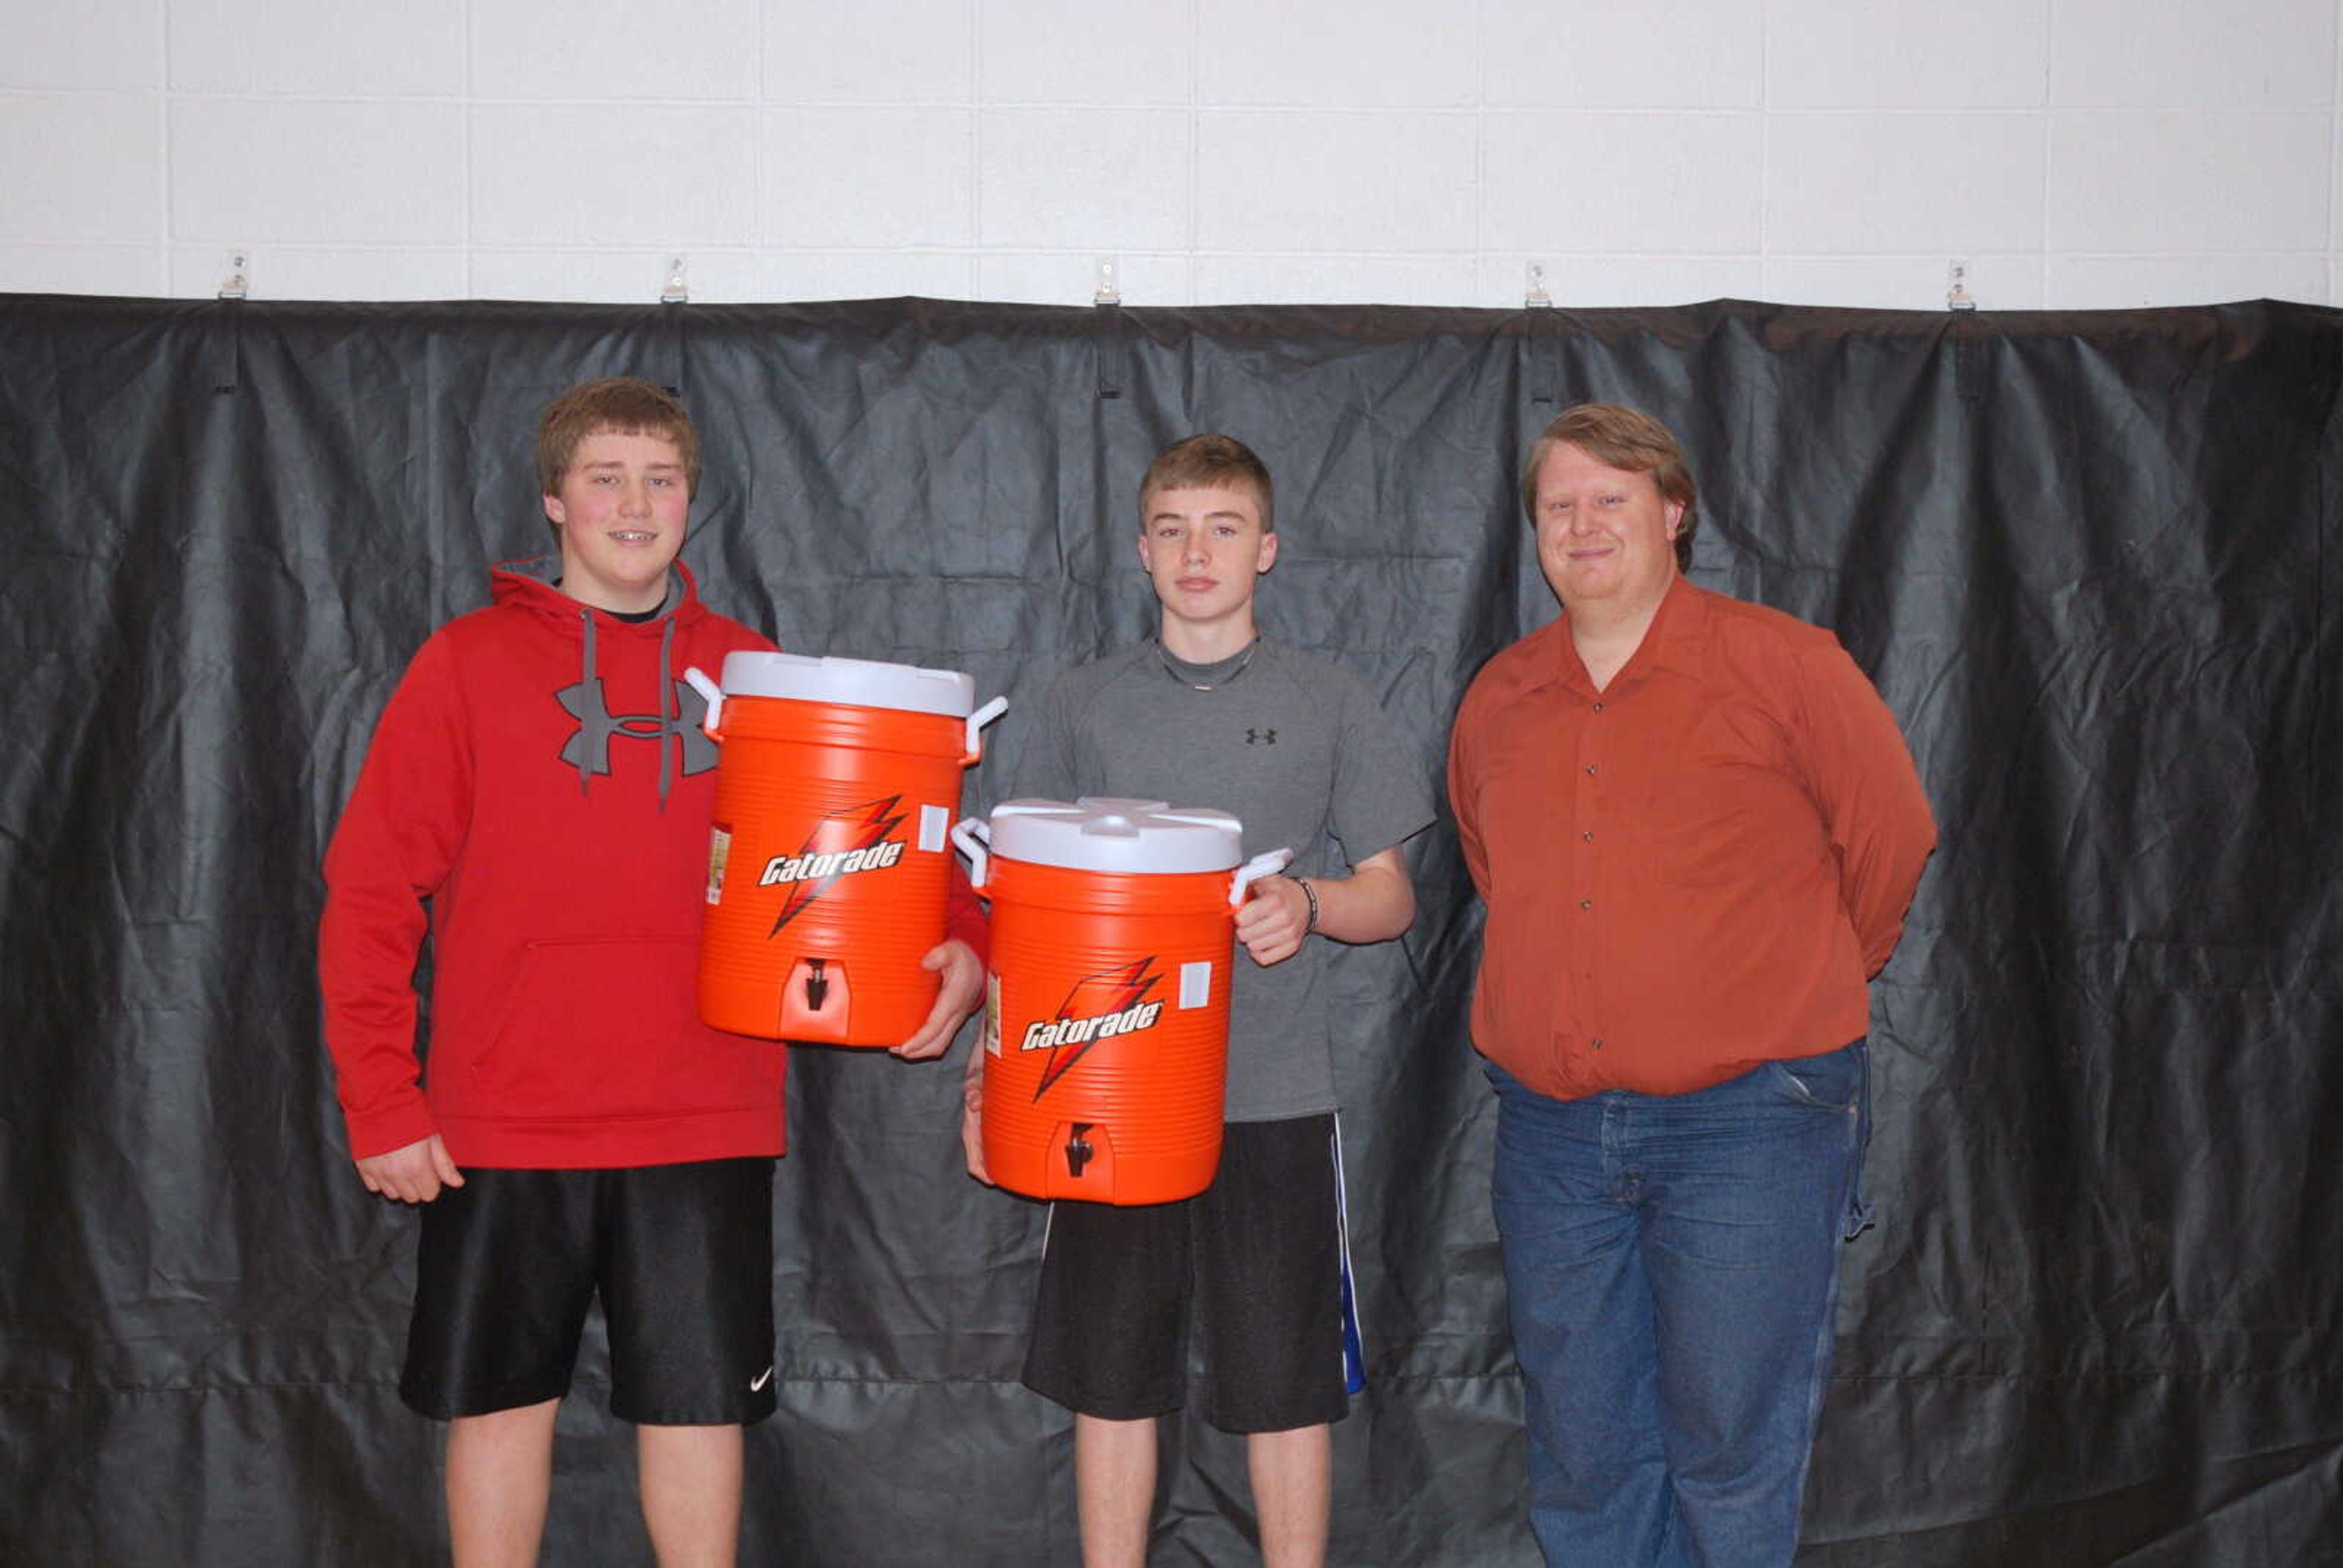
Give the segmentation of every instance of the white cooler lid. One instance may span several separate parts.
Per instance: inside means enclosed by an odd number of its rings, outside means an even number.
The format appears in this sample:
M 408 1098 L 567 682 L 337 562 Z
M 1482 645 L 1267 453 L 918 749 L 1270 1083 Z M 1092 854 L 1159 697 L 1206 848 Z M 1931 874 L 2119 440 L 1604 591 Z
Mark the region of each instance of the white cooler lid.
M 1172 808 L 1161 801 L 1086 797 L 1074 803 L 1034 799 L 1011 800 L 995 806 L 989 818 L 990 854 L 1023 862 L 1108 872 L 1175 873 L 1232 869 L 1242 862 L 1242 824 L 1236 817 L 1216 809 Z
M 974 677 L 955 671 L 837 657 L 820 657 L 743 650 L 728 653 L 722 665 L 721 689 L 726 697 L 777 698 L 900 709 L 965 719 L 976 706 Z

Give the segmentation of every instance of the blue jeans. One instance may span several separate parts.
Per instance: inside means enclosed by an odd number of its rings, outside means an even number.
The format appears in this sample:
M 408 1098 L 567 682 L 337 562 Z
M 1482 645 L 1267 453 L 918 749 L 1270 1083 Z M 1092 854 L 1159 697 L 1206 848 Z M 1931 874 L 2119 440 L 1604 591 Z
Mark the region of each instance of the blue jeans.
M 1750 1568 L 1790 1563 L 1795 1550 L 1802 1487 L 1833 1346 L 1837 1244 L 1867 1219 L 1857 1194 L 1867 1096 L 1865 1045 L 1861 1041 L 1825 1055 L 1771 1064 L 1701 1091 L 1661 1098 L 1613 1090 L 1573 1101 L 1544 1097 L 1490 1062 L 1500 1107 L 1493 1199 L 1504 1258 L 1515 1350 L 1525 1378 L 1533 1529 L 1554 1568 Z

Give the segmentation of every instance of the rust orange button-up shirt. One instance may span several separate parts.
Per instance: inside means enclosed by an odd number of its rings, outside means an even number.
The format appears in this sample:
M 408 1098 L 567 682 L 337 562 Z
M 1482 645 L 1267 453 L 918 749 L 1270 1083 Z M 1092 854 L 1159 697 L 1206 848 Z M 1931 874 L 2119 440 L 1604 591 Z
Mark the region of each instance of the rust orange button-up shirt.
M 1653 1094 L 1685 1093 L 1736 1076 L 1765 1061 L 1835 1050 L 1867 1032 L 1867 981 L 1888 960 L 1936 832 L 1913 761 L 1892 714 L 1830 632 L 1676 579 L 1634 656 L 1597 692 L 1571 641 L 1566 617 L 1500 652 L 1468 690 L 1451 743 L 1448 787 L 1470 871 L 1489 909 L 1472 1025 L 1477 1048 L 1537 1091 L 1565 1100 L 1615 1088 Z

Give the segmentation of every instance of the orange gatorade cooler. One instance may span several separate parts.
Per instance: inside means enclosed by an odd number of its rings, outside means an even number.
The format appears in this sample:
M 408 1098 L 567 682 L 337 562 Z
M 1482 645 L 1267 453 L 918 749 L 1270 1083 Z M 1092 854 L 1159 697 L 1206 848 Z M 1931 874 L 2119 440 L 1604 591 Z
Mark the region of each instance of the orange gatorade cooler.
M 1172 809 L 1161 802 L 1087 797 L 1075 803 L 1017 799 L 994 808 L 987 829 L 971 818 L 953 831 L 991 902 L 991 973 L 983 1035 L 981 1134 L 986 1162 L 996 1183 L 1027 1196 L 1138 1205 L 1190 1198 L 1211 1183 L 1221 1146 L 1235 910 L 1252 883 L 1291 859 L 1282 849 L 1242 866 L 1241 822 L 1222 811 Z
M 920 961 L 945 936 L 952 822 L 958 813 L 962 771 L 980 756 L 979 729 L 1006 709 L 1003 698 L 973 710 L 973 678 L 959 672 L 846 658 L 736 650 L 725 658 L 720 688 L 695 668 L 685 676 L 709 704 L 703 727 L 720 745 L 699 966 L 699 1011 L 708 1025 L 746 1035 L 856 1046 L 891 1047 L 913 1035 L 932 1009 L 940 980 Z

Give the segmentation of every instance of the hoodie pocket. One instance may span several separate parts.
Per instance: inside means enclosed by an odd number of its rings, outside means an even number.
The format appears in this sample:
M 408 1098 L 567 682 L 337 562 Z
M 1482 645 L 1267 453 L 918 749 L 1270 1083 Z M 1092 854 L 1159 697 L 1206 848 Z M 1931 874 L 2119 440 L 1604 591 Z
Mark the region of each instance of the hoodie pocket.
M 737 1107 L 757 1088 L 759 1054 L 769 1056 L 777 1047 L 708 1030 L 697 1017 L 696 940 L 627 937 L 529 942 L 500 1009 L 495 1032 L 471 1066 L 477 1111 L 512 1118 L 634 1117 Z

